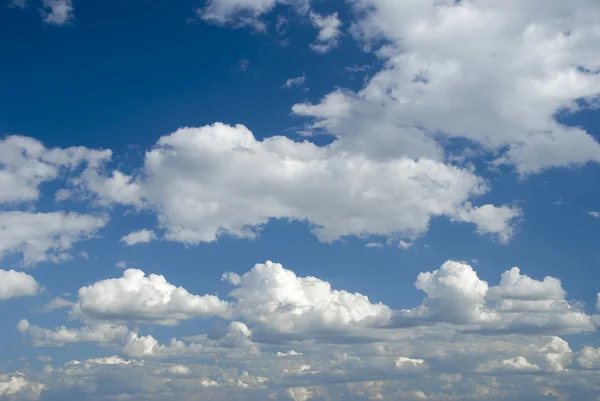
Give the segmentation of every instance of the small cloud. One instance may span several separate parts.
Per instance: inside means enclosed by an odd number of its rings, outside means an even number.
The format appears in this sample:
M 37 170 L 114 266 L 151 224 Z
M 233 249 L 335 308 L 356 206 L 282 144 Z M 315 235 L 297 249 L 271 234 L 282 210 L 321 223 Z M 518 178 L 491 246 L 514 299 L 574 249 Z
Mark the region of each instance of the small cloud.
M 275 27 L 276 32 L 280 35 L 284 35 L 287 31 L 289 23 L 289 19 L 283 16 L 279 15 L 276 22 Z
M 121 241 L 125 243 L 128 246 L 130 246 L 141 243 L 147 243 L 157 238 L 153 230 L 142 229 L 142 230 L 132 232 L 129 234 L 121 238 Z
M 39 309 L 38 311 L 42 313 L 49 313 L 55 310 L 66 308 L 67 308 L 73 305 L 74 303 L 65 299 L 60 297 L 56 297 L 40 308 Z
M 290 350 L 286 352 L 278 352 L 276 353 L 276 357 L 280 358 L 284 357 L 293 356 L 299 356 L 304 355 L 300 352 L 296 352 L 295 350 Z
M 303 85 L 306 80 L 304 73 L 303 75 L 295 78 L 291 78 L 286 81 L 284 85 L 282 85 L 282 88 L 288 88 L 297 87 Z
M 560 206 L 564 204 L 564 201 L 562 200 L 556 200 L 558 201 L 554 201 L 553 204 L 553 205 L 558 206 Z
M 311 49 L 317 53 L 324 54 L 339 46 L 339 38 L 341 34 L 340 28 L 342 24 L 337 12 L 327 16 L 323 16 L 316 13 L 311 13 L 310 18 L 313 26 L 319 30 L 315 43 L 310 45 Z
M 57 191 L 55 195 L 55 201 L 60 202 L 68 199 L 71 198 L 72 194 L 72 192 L 66 189 L 61 189 Z
M 237 61 L 237 67 L 240 71 L 244 72 L 248 71 L 249 67 L 251 62 L 247 59 L 241 59 Z
M 399 243 L 399 247 L 403 249 L 409 249 L 413 244 L 413 243 L 408 241 L 402 240 L 400 240 Z
M 27 7 L 27 0 L 12 0 L 12 1 L 9 5 L 9 7 L 18 8 L 23 9 Z
M 600 212 L 598 211 L 589 211 L 588 214 L 593 217 L 596 218 L 600 218 Z
M 120 262 L 117 262 L 115 266 L 118 268 L 125 269 L 129 266 L 128 265 L 127 262 L 123 261 L 118 261 Z
M 363 72 L 371 68 L 371 66 L 366 64 L 364 65 L 357 65 L 349 66 L 345 68 L 345 71 L 349 73 L 354 73 Z
M 53 358 L 50 356 L 42 355 L 37 357 L 38 360 L 44 363 L 49 363 L 53 362 Z
M 71 21 L 74 17 L 74 10 L 72 4 L 72 0 L 43 0 L 43 7 L 42 14 L 46 23 L 54 25 L 64 25 Z
M 383 244 L 378 242 L 372 242 L 365 245 L 368 248 L 382 248 L 383 246 Z
M 86 260 L 89 260 L 89 255 L 86 251 L 82 250 L 80 253 L 80 257 Z

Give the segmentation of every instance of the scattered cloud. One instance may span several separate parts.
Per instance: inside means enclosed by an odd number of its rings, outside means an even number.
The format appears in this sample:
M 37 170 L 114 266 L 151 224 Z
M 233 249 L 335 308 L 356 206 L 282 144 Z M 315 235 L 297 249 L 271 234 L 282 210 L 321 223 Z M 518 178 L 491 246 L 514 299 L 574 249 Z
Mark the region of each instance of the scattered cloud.
M 316 41 L 310 45 L 311 49 L 317 53 L 324 54 L 339 46 L 339 39 L 341 35 L 340 29 L 342 25 L 342 23 L 337 12 L 325 16 L 312 12 L 309 15 L 313 26 L 319 30 Z
M 362 65 L 354 65 L 346 67 L 345 68 L 344 70 L 349 73 L 353 73 L 364 72 L 370 69 L 371 67 L 370 65 L 366 64 Z
M 154 231 L 146 229 L 140 229 L 142 230 L 132 232 L 125 236 L 121 238 L 121 241 L 125 243 L 128 246 L 144 243 L 147 243 L 157 238 Z
M 43 213 L 35 213 L 16 211 L 0 212 L 0 258 L 12 253 L 22 253 L 24 265 L 29 266 L 42 262 L 49 262 L 58 263 L 72 258 L 68 251 L 74 243 L 88 239 L 105 226 L 108 220 L 107 216 L 100 216 L 72 213 L 59 212 Z
M 237 67 L 240 71 L 245 72 L 247 72 L 249 68 L 251 63 L 250 60 L 246 59 L 241 59 L 237 61 Z
M 44 21 L 49 24 L 54 25 L 64 25 L 68 23 L 74 19 L 74 10 L 72 0 L 43 0 L 43 11 Z
M 306 13 L 309 8 L 309 0 L 294 0 L 290 1 L 282 0 L 261 0 L 257 1 L 237 0 L 208 0 L 203 7 L 196 10 L 197 15 L 204 21 L 213 24 L 237 28 L 249 26 L 258 31 L 266 31 L 266 24 L 260 20 L 261 16 L 269 12 L 278 4 L 288 4 L 292 6 L 300 13 Z
M 182 287 L 177 287 L 167 282 L 163 276 L 151 274 L 147 277 L 143 271 L 136 269 L 126 269 L 121 278 L 103 280 L 79 289 L 78 294 L 78 301 L 73 310 L 73 314 L 101 320 L 151 322 L 164 325 L 171 325 L 193 317 L 225 315 L 228 307 L 227 303 L 212 295 L 199 296 L 191 294 Z
M 304 75 L 297 77 L 288 79 L 282 87 L 283 88 L 289 88 L 301 86 L 303 85 L 306 79 Z
M 600 160 L 600 144 L 583 129 L 563 125 L 556 120 L 557 113 L 579 110 L 600 93 L 600 77 L 595 72 L 600 66 L 592 50 L 600 42 L 593 20 L 584 16 L 598 14 L 598 8 L 588 0 L 578 0 L 575 8 L 566 9 L 557 2 L 549 5 L 541 15 L 526 2 L 430 2 L 425 5 L 389 0 L 360 0 L 350 3 L 358 17 L 352 28 L 353 36 L 384 61 L 385 67 L 371 77 L 360 91 L 336 90 L 315 104 L 300 104 L 294 107 L 296 114 L 313 118 L 312 128 L 338 137 L 338 146 L 348 150 L 361 150 L 373 159 L 384 160 L 392 156 L 429 157 L 442 160 L 444 156 L 435 150 L 448 139 L 462 139 L 473 142 L 491 155 L 497 155 L 493 164 L 512 167 L 523 176 L 558 166 L 573 166 Z
M 27 7 L 27 0 L 12 0 L 9 6 L 15 7 L 18 8 L 23 9 Z
M 46 312 L 46 313 L 54 311 L 60 309 L 71 307 L 74 303 L 65 299 L 60 297 L 56 297 L 47 303 L 47 304 L 40 308 L 41 313 L 42 312 Z

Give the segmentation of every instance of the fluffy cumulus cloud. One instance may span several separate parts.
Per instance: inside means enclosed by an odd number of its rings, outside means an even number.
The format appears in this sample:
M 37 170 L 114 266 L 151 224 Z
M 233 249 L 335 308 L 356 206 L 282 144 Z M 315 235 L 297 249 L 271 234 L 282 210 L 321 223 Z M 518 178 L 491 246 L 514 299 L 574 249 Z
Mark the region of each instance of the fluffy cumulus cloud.
M 40 383 L 31 381 L 21 372 L 17 372 L 10 375 L 0 375 L 0 399 L 17 400 L 38 400 L 43 391 L 47 390 L 46 386 Z
M 403 157 L 382 161 L 371 160 L 362 154 L 342 151 L 335 145 L 320 147 L 308 142 L 296 142 L 284 137 L 273 137 L 260 141 L 244 126 L 230 126 L 218 123 L 200 128 L 184 128 L 160 139 L 155 147 L 146 154 L 143 178 L 128 178 L 123 188 L 125 193 L 138 193 L 139 197 L 124 199 L 105 189 L 104 181 L 113 179 L 91 173 L 79 183 L 107 202 L 111 201 L 155 209 L 167 239 L 190 244 L 215 241 L 220 234 L 246 238 L 256 237 L 258 229 L 272 219 L 286 219 L 310 222 L 313 233 L 323 241 L 332 241 L 348 235 L 361 236 L 377 235 L 416 237 L 427 230 L 431 217 L 446 216 L 454 220 L 474 223 L 479 232 L 496 235 L 503 241 L 508 240 L 519 212 L 517 208 L 490 205 L 472 206 L 468 199 L 487 192 L 487 183 L 469 170 L 426 159 L 415 160 Z
M 281 264 L 270 262 L 258 264 L 250 271 L 242 276 L 231 274 L 225 276 L 236 288 L 229 295 L 237 300 L 232 307 L 234 311 L 252 323 L 268 326 L 271 330 L 292 334 L 310 331 L 333 330 L 349 325 L 368 321 L 373 323 L 379 320 L 386 320 L 390 314 L 390 308 L 380 303 L 372 303 L 366 296 L 332 289 L 331 284 L 314 277 L 297 277 L 293 271 L 285 269 Z
M 26 296 L 35 296 L 40 290 L 40 286 L 36 280 L 31 276 L 23 272 L 19 272 L 14 270 L 0 270 L 0 302 L 10 298 Z
M 22 253 L 24 265 L 33 265 L 40 262 L 48 261 L 56 263 L 65 260 L 71 259 L 71 255 L 67 252 L 74 243 L 90 238 L 107 223 L 108 218 L 104 216 L 62 212 L 39 213 L 16 211 L 5 211 L 0 213 L 0 258 L 12 253 Z
M 350 2 L 359 17 L 354 26 L 354 36 L 369 45 L 385 63 L 385 67 L 373 76 L 363 89 L 357 92 L 336 90 L 316 104 L 301 103 L 293 107 L 296 114 L 314 118 L 313 129 L 326 131 L 340 138 L 339 146 L 348 149 L 361 149 L 374 158 L 383 159 L 403 154 L 413 157 L 441 157 L 439 137 L 465 139 L 477 150 L 491 152 L 495 157 L 495 164 L 512 164 L 521 175 L 536 172 L 546 168 L 600 161 L 600 145 L 583 129 L 564 126 L 555 119 L 558 114 L 578 110 L 600 93 L 600 60 L 594 50 L 600 42 L 597 25 L 600 7 L 596 1 L 582 0 L 567 4 L 561 1 L 475 1 L 357 0 Z
M 132 269 L 125 271 L 122 278 L 103 280 L 81 289 L 71 317 L 83 321 L 82 327 L 42 328 L 22 319 L 16 327 L 26 341 L 37 347 L 61 347 L 83 343 L 101 344 L 106 356 L 52 366 L 49 359 L 43 372 L 29 379 L 49 388 L 45 393 L 59 398 L 74 391 L 109 396 L 127 393 L 131 399 L 158 399 L 167 395 L 182 397 L 202 387 L 204 399 L 283 399 L 293 397 L 336 400 L 389 399 L 440 399 L 495 397 L 535 399 L 535 392 L 560 386 L 560 394 L 571 393 L 586 401 L 599 383 L 585 373 L 600 366 L 597 349 L 587 346 L 576 352 L 559 334 L 592 330 L 591 318 L 565 301 L 566 292 L 557 278 L 548 277 L 538 280 L 525 275 L 516 267 L 505 272 L 496 286 L 480 279 L 476 271 L 465 263 L 449 261 L 436 270 L 419 274 L 414 285 L 426 294 L 423 304 L 412 309 L 394 310 L 361 294 L 333 289 L 330 283 L 315 277 L 302 277 L 276 263 L 257 264 L 245 274 L 225 273 L 222 278 L 234 286 L 226 302 L 192 294 L 167 282 L 165 278 Z M 139 328 L 130 331 L 125 324 L 162 325 L 220 315 L 228 323 L 202 333 L 163 341 L 165 333 L 139 334 Z M 116 385 L 106 395 L 97 385 L 106 380 Z M 201 327 L 195 321 L 183 331 Z
M 522 274 L 517 266 L 503 273 L 499 285 L 491 287 L 486 281 L 480 279 L 474 269 L 468 264 L 449 260 L 437 270 L 419 274 L 415 286 L 427 294 L 421 306 L 407 310 L 395 311 L 394 324 L 401 325 L 420 324 L 428 322 L 442 322 L 454 324 L 471 325 L 471 329 L 494 332 L 550 332 L 569 333 L 588 332 L 594 330 L 593 318 L 565 299 L 566 294 L 559 279 L 546 276 L 541 282 Z
M 177 287 L 166 280 L 164 276 L 153 274 L 146 276 L 143 271 L 136 269 L 127 269 L 121 278 L 103 280 L 79 289 L 78 296 L 78 302 L 73 308 L 74 315 L 87 317 L 100 320 L 128 320 L 142 322 L 152 322 L 165 325 L 171 325 L 193 317 L 203 317 L 223 315 L 227 313 L 228 307 L 227 303 L 212 295 L 206 295 L 200 296 L 191 294 L 182 287 Z

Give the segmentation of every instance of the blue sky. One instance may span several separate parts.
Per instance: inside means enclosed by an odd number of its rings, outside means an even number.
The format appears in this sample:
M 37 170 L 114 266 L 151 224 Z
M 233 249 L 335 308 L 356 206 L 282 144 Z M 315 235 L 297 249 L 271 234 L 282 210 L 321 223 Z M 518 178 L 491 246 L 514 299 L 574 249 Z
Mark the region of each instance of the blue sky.
M 1 311 L 0 400 L 217 400 L 458 400 L 598 400 L 600 344 L 597 334 L 600 218 L 600 119 L 598 115 L 600 6 L 591 0 L 562 1 L 270 0 L 148 1 L 5 0 L 0 7 L 0 300 Z

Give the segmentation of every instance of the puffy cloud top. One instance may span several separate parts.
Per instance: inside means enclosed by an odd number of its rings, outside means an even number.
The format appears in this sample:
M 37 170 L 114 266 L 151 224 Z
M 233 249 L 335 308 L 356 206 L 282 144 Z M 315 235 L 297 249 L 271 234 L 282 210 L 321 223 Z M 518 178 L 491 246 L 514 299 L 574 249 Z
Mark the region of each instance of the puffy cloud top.
M 167 282 L 164 276 L 153 274 L 146 276 L 143 271 L 136 269 L 127 269 L 121 278 L 100 281 L 79 290 L 79 301 L 74 310 L 77 314 L 78 308 L 83 314 L 96 319 L 144 321 L 167 325 L 176 324 L 180 321 L 195 317 L 223 315 L 227 312 L 228 304 L 215 296 L 211 295 L 200 296 L 191 294 L 182 287 L 177 287 Z

